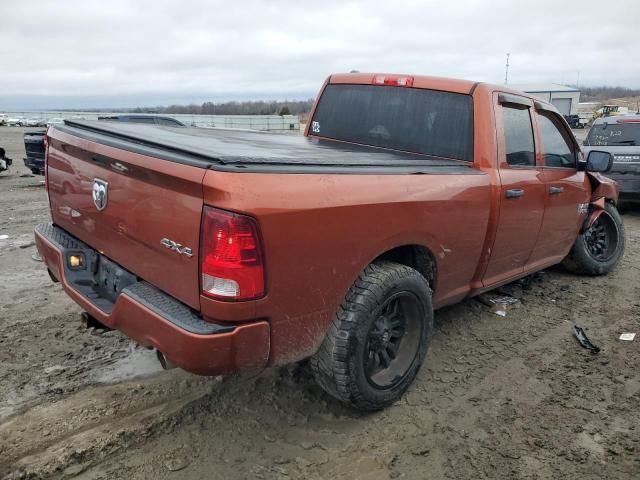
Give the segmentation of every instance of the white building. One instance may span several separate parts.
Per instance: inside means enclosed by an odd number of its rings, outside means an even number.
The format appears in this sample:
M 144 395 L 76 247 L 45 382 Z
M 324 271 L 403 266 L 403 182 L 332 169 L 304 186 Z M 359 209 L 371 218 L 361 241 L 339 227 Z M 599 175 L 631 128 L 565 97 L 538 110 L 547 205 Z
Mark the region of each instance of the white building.
M 508 87 L 528 93 L 548 102 L 554 105 L 562 115 L 576 114 L 578 109 L 578 105 L 580 97 L 580 90 L 575 88 L 557 84 L 549 83 L 547 84 L 536 84 L 514 85 L 508 85 Z

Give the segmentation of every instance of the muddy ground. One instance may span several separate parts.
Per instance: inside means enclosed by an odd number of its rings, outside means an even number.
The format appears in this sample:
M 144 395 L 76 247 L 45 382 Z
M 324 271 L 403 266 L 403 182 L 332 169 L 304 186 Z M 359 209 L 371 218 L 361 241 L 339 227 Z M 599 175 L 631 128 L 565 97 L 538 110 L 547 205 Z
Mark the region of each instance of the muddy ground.
M 151 351 L 139 348 L 115 331 L 103 334 L 82 327 L 79 309 L 48 276 L 42 264 L 33 260 L 32 228 L 50 217 L 40 177 L 20 177 L 28 172 L 22 165 L 21 128 L 0 128 L 0 143 L 16 161 L 13 169 L 0 175 L 0 233 L 10 237 L 0 241 L 0 478 L 156 479 L 389 478 L 424 479 L 638 479 L 640 467 L 640 337 L 631 343 L 617 340 L 622 332 L 640 332 L 640 210 L 629 210 L 623 215 L 627 230 L 627 254 L 617 271 L 605 278 L 581 278 L 553 269 L 537 276 L 529 290 L 513 289 L 523 304 L 502 318 L 474 299 L 437 312 L 435 334 L 429 354 L 415 384 L 400 402 L 383 412 L 365 415 L 343 408 L 316 387 L 304 368 L 293 367 L 267 371 L 254 378 L 217 379 L 197 377 L 177 370 L 161 371 Z M 571 334 L 573 323 L 583 326 L 602 352 L 596 356 L 581 348 Z

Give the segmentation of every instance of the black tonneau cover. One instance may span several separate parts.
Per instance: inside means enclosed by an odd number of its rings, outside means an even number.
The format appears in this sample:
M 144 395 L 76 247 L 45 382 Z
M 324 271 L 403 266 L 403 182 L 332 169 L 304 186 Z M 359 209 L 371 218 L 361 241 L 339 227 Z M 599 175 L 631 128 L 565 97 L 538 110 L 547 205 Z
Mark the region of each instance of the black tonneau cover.
M 321 139 L 294 134 L 280 134 L 245 130 L 172 127 L 129 123 L 66 120 L 64 125 L 55 126 L 61 131 L 119 148 L 202 167 L 229 170 L 270 170 L 277 166 L 310 167 L 359 167 L 370 166 L 398 168 L 408 167 L 417 173 L 437 167 L 439 173 L 480 173 L 469 162 L 394 151 Z

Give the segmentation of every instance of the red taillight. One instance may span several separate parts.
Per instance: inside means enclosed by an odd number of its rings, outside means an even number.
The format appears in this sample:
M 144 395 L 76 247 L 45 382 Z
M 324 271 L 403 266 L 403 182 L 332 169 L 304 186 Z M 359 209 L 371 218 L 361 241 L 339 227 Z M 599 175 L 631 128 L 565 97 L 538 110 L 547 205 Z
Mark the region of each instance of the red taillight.
M 264 295 L 264 270 L 262 254 L 257 222 L 253 218 L 205 206 L 203 212 L 200 252 L 201 264 L 201 289 L 203 294 L 217 299 L 241 300 L 254 299 Z
M 377 75 L 373 77 L 372 83 L 376 85 L 400 86 L 404 86 L 409 87 L 413 86 L 413 77 L 404 76 L 382 75 Z

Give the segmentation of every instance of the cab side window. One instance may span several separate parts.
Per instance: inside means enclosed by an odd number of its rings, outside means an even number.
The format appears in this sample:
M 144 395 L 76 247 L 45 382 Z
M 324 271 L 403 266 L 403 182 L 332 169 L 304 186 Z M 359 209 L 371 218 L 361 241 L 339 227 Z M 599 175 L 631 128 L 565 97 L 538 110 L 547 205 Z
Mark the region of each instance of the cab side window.
M 539 126 L 542 138 L 542 147 L 544 154 L 545 166 L 551 167 L 572 168 L 576 168 L 576 156 L 573 143 L 570 138 L 569 134 L 556 116 L 550 113 L 540 112 L 537 116 Z
M 504 105 L 503 110 L 504 129 L 506 152 L 506 159 L 508 164 L 512 166 L 535 166 L 535 159 L 534 140 L 531 119 L 528 107 L 510 106 Z

